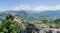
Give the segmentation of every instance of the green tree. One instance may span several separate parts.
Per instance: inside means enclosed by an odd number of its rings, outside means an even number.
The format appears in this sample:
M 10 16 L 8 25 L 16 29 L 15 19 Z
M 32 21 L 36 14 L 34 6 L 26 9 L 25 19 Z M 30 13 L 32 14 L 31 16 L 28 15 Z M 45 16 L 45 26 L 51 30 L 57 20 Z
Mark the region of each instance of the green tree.
M 43 20 L 43 23 L 47 24 L 48 26 L 52 26 L 54 23 L 47 20 Z
M 10 14 L 8 15 L 7 15 L 5 19 L 4 19 L 0 25 L 0 33 L 19 33 L 20 29 L 18 29 L 18 24 L 15 20 L 14 22 L 14 17 Z

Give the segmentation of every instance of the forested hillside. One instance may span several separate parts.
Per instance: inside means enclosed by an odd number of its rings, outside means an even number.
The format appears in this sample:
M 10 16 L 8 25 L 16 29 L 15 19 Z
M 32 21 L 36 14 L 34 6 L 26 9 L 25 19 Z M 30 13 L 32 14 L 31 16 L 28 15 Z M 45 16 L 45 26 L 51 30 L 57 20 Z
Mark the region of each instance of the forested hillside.
M 59 12 L 57 12 L 56 11 L 54 12 L 54 11 L 51 11 L 46 13 L 46 12 L 40 12 L 38 13 L 38 12 L 37 13 L 35 12 L 33 13 L 33 12 L 27 12 L 27 11 L 5 11 L 5 12 L 2 12 L 0 13 L 0 33 L 39 33 L 40 31 L 38 31 L 43 29 L 49 28 L 49 29 L 60 29 L 60 18 L 59 18 Z M 51 16 L 50 14 L 52 12 L 54 14 L 52 16 L 50 19 L 46 19 L 49 18 Z M 58 18 L 54 18 L 55 16 L 57 16 Z M 41 15 L 39 13 L 41 13 Z M 43 16 L 42 14 L 44 14 Z M 57 13 L 58 15 L 56 15 Z M 46 15 L 48 15 L 47 17 Z M 49 13 L 47 14 L 47 13 Z M 45 13 L 45 14 L 44 14 Z M 45 14 L 46 14 L 46 15 Z M 49 14 L 49 15 L 48 14 Z M 50 15 L 50 16 L 49 15 Z M 54 17 L 53 17 L 54 16 Z M 51 19 L 52 18 L 52 19 Z

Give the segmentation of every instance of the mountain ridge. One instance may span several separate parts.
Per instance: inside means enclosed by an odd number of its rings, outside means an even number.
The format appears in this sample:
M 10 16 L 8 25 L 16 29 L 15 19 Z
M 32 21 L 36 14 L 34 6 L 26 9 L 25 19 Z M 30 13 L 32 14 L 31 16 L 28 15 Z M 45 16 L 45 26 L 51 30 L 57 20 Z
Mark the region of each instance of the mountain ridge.
M 47 19 L 48 20 L 56 18 L 56 19 L 60 18 L 60 10 L 56 10 L 52 11 L 51 10 L 47 11 L 43 11 L 39 12 L 30 10 L 19 10 L 17 11 L 11 10 L 9 11 L 5 11 L 0 13 L 0 16 L 2 16 L 8 13 L 14 14 L 20 18 L 22 18 L 28 21 L 33 20 L 31 21 L 38 20 L 43 20 Z

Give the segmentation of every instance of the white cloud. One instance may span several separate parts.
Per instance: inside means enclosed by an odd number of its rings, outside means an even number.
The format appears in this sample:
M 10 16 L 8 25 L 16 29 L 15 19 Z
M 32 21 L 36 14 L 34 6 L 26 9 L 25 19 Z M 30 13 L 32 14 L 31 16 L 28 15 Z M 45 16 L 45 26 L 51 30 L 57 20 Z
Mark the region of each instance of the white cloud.
M 41 11 L 48 10 L 60 10 L 60 5 L 58 6 L 48 6 L 40 5 L 42 6 L 35 7 L 34 11 L 35 10 L 39 10 Z
M 16 6 L 13 8 L 11 9 L 16 10 L 31 10 L 29 5 L 25 5 L 21 4 L 22 5 Z
M 0 7 L 0 11 L 2 11 L 2 9 Z
M 14 6 L 13 8 L 9 9 L 5 9 L 6 10 L 29 10 L 40 11 L 51 10 L 60 10 L 60 5 L 51 6 L 47 6 L 43 5 L 32 7 L 29 5 L 24 5 L 22 4 L 18 6 Z M 5 10 L 1 8 L 0 7 L 0 11 Z
M 18 6 L 16 6 L 13 8 L 11 9 L 16 10 L 36 10 L 40 11 L 51 10 L 60 10 L 60 5 L 52 6 L 46 6 L 42 5 L 38 6 L 32 8 L 32 7 L 28 5 L 24 5 L 22 4 Z

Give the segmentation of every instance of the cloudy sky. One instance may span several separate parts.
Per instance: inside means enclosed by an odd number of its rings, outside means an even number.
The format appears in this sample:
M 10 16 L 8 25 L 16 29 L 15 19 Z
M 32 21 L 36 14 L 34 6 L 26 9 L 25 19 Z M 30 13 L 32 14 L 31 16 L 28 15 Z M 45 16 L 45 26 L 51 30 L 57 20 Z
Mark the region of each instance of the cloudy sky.
M 0 11 L 3 10 L 37 10 L 41 11 L 50 10 L 60 10 L 60 0 L 0 0 Z

